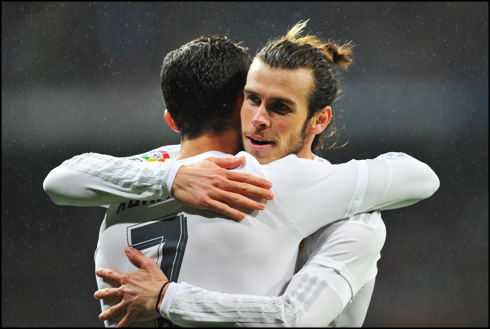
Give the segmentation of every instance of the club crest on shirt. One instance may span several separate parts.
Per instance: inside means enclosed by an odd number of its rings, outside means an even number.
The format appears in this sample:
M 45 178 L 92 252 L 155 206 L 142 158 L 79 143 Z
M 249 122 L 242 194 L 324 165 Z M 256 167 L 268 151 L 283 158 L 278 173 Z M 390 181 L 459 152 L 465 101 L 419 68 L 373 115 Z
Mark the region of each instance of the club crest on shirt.
M 165 159 L 169 159 L 170 157 L 168 153 L 168 152 L 161 150 L 156 150 L 158 151 L 154 151 L 146 153 L 141 156 L 142 159 L 144 159 L 149 162 L 165 162 Z
M 162 150 L 155 150 L 157 151 L 152 151 L 145 153 L 140 156 L 135 156 L 130 159 L 136 161 L 143 162 L 145 161 L 150 162 L 165 162 L 165 160 L 170 158 L 169 152 Z M 118 214 L 122 211 L 124 211 L 127 209 L 133 208 L 141 206 L 146 206 L 147 203 L 152 204 L 156 202 L 162 202 L 162 198 L 157 200 L 143 201 L 135 200 L 131 200 L 119 204 L 116 214 Z

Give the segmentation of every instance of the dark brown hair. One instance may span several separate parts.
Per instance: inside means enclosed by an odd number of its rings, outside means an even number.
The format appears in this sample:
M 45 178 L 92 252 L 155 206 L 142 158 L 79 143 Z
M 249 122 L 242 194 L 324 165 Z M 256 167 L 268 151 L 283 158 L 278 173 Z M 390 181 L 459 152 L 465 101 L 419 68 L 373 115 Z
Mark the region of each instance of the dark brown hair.
M 236 112 L 237 98 L 245 84 L 248 70 L 250 57 L 246 48 L 237 43 L 233 42 L 225 36 L 203 36 L 185 44 L 177 49 L 167 54 L 164 59 L 160 76 L 162 93 L 168 111 L 171 115 L 182 137 L 186 137 L 190 139 L 196 138 L 207 132 L 218 134 L 229 128 L 229 122 Z

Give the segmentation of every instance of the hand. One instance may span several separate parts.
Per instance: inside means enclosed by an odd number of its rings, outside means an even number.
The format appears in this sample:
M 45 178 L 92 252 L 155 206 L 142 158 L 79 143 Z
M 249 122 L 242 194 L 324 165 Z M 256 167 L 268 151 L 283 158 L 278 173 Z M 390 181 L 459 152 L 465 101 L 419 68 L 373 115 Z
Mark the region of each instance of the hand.
M 128 246 L 125 250 L 127 257 L 137 266 L 141 269 L 131 274 L 122 273 L 112 269 L 102 268 L 96 270 L 96 275 L 102 278 L 113 280 L 121 284 L 119 288 L 107 288 L 99 290 L 93 295 L 97 299 L 122 299 L 119 303 L 99 315 L 99 320 L 104 321 L 110 319 L 126 311 L 125 317 L 119 322 L 118 327 L 125 327 L 135 322 L 147 321 L 161 317 L 155 308 L 159 292 L 165 282 L 169 281 L 165 275 L 154 261 L 144 255 L 139 251 Z M 162 296 L 159 302 L 159 306 L 168 287 L 168 284 L 162 292 Z
M 269 200 L 272 200 L 274 196 L 270 189 L 272 184 L 265 179 L 246 173 L 236 172 L 228 170 L 237 167 L 245 161 L 245 157 L 236 158 L 232 157 L 228 158 L 209 157 L 192 165 L 185 166 L 181 166 L 176 175 L 171 191 L 174 198 L 186 205 L 196 208 L 215 211 L 238 220 L 243 219 L 246 214 L 229 206 L 233 205 L 248 208 L 255 210 L 261 210 L 265 209 L 265 204 L 253 200 L 246 196 Z

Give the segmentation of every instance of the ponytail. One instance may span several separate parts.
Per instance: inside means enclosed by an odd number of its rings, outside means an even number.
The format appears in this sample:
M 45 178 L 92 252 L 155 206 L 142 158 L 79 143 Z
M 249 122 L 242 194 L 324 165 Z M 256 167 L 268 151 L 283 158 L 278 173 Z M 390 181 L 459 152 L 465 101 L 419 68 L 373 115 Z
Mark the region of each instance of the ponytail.
M 350 56 L 352 52 L 352 48 L 355 46 L 350 42 L 346 43 L 341 46 L 339 46 L 333 43 L 329 42 L 322 45 L 316 48 L 323 52 L 329 61 L 337 65 L 343 69 L 346 70 L 348 66 L 352 63 L 352 59 Z

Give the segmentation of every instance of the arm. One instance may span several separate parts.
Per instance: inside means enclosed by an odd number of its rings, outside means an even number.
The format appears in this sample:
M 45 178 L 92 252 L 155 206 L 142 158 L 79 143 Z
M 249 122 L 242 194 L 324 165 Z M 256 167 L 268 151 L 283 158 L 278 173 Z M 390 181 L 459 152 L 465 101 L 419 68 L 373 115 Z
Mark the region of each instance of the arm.
M 284 294 L 280 296 L 261 296 L 219 293 L 200 288 L 184 283 L 176 284 L 172 282 L 164 297 L 160 311 L 162 316 L 181 326 L 222 327 L 238 326 L 253 327 L 273 326 L 278 327 L 313 327 L 327 326 L 333 319 L 339 315 L 350 300 L 350 290 L 346 281 L 336 273 L 334 269 L 307 265 L 292 278 Z
M 385 228 L 378 213 L 371 219 L 369 213 L 364 216 L 338 222 L 324 228 L 310 237 L 305 247 L 310 256 L 308 261 L 289 283 L 283 295 L 276 297 L 228 294 L 210 291 L 184 283 L 172 283 L 166 287 L 163 300 L 159 302 L 160 314 L 174 323 L 183 326 L 326 326 L 336 318 L 364 284 L 372 280 L 376 274 L 376 263 L 385 238 Z M 126 315 L 119 325 L 124 326 L 141 321 L 151 315 L 156 316 L 154 308 L 158 298 L 158 288 L 168 280 L 156 265 L 138 251 L 127 254 L 131 261 L 139 265 L 143 269 L 133 274 L 122 274 L 116 271 L 105 269 L 99 269 L 96 275 L 120 282 L 124 275 L 126 283 L 123 288 L 111 288 L 101 290 L 95 293 L 96 298 L 122 298 L 122 302 L 100 315 L 100 320 L 106 320 L 126 311 Z M 150 278 L 158 277 L 159 284 L 153 284 L 154 280 Z M 359 309 L 366 313 L 368 304 Z M 148 296 L 137 301 L 135 296 Z M 139 280 L 146 277 L 146 283 Z
M 390 153 L 376 159 L 368 160 L 354 160 L 338 165 L 324 165 L 316 161 L 295 158 L 291 155 L 281 160 L 275 161 L 267 166 L 265 178 L 273 182 L 276 196 L 275 200 L 292 221 L 300 233 L 305 237 L 313 233 L 321 227 L 339 219 L 346 218 L 360 213 L 384 209 L 393 209 L 408 206 L 431 196 L 439 187 L 439 179 L 432 169 L 424 163 L 403 153 Z M 302 204 L 306 207 L 297 207 Z
M 122 202 L 129 200 L 148 200 L 168 197 L 170 193 L 167 183 L 168 178 L 173 169 L 174 161 L 170 160 L 163 162 L 142 162 L 131 159 L 114 157 L 95 153 L 84 153 L 65 161 L 49 173 L 43 183 L 44 190 L 56 204 L 62 205 L 85 206 L 96 206 Z
M 258 210 L 264 209 L 264 205 L 248 197 L 271 200 L 274 196 L 269 190 L 271 184 L 264 179 L 245 173 L 232 172 L 223 168 L 234 168 L 243 162 L 244 158 L 217 158 L 211 157 L 188 166 L 180 166 L 176 164 L 174 160 L 168 159 L 164 162 L 143 162 L 132 159 L 115 157 L 93 153 L 87 153 L 72 158 L 50 172 L 43 183 L 44 189 L 55 203 L 61 205 L 88 206 L 96 206 L 123 202 L 129 200 L 141 200 L 164 199 L 171 194 L 183 204 L 202 209 L 213 210 L 236 219 L 243 219 L 244 213 L 229 206 L 233 205 Z
M 350 299 L 350 290 L 346 282 L 331 269 L 324 270 L 321 277 L 309 274 L 312 270 L 306 267 L 303 272 L 297 273 L 291 282 L 285 294 L 279 297 L 272 297 L 226 294 L 210 291 L 192 286 L 185 283 L 172 283 L 164 288 L 164 301 L 159 301 L 160 314 L 174 323 L 181 326 L 262 326 L 267 324 L 277 326 L 290 326 L 319 324 L 327 325 L 325 312 L 333 313 L 330 316 L 336 316 Z M 103 268 L 97 270 L 96 275 L 121 283 L 123 288 L 108 288 L 97 291 L 94 296 L 98 299 L 105 298 L 122 298 L 121 302 L 117 304 L 99 316 L 100 320 L 104 321 L 126 312 L 125 316 L 117 326 L 126 327 L 133 323 L 154 319 L 159 316 L 155 309 L 160 287 L 168 280 L 155 263 L 136 250 L 127 255 L 136 264 L 142 263 L 142 269 L 132 274 L 124 274 L 117 271 Z M 338 288 L 334 289 L 329 284 L 334 285 L 334 281 Z M 328 308 L 322 308 L 323 303 L 327 303 Z M 344 298 L 339 295 L 339 290 L 343 292 Z M 313 265 L 313 270 L 318 269 L 318 265 Z M 311 311 L 304 314 L 303 308 Z
M 378 156 L 375 160 L 384 160 L 388 163 L 389 178 L 390 180 L 384 189 L 383 194 L 379 201 L 376 209 L 383 210 L 395 209 L 411 205 L 428 198 L 434 194 L 440 186 L 440 182 L 436 173 L 426 164 L 404 153 L 396 152 L 391 152 Z M 387 174 L 378 168 L 368 168 L 373 171 L 369 173 L 369 184 L 376 184 L 373 182 L 381 177 Z M 363 204 L 360 205 L 362 210 Z

